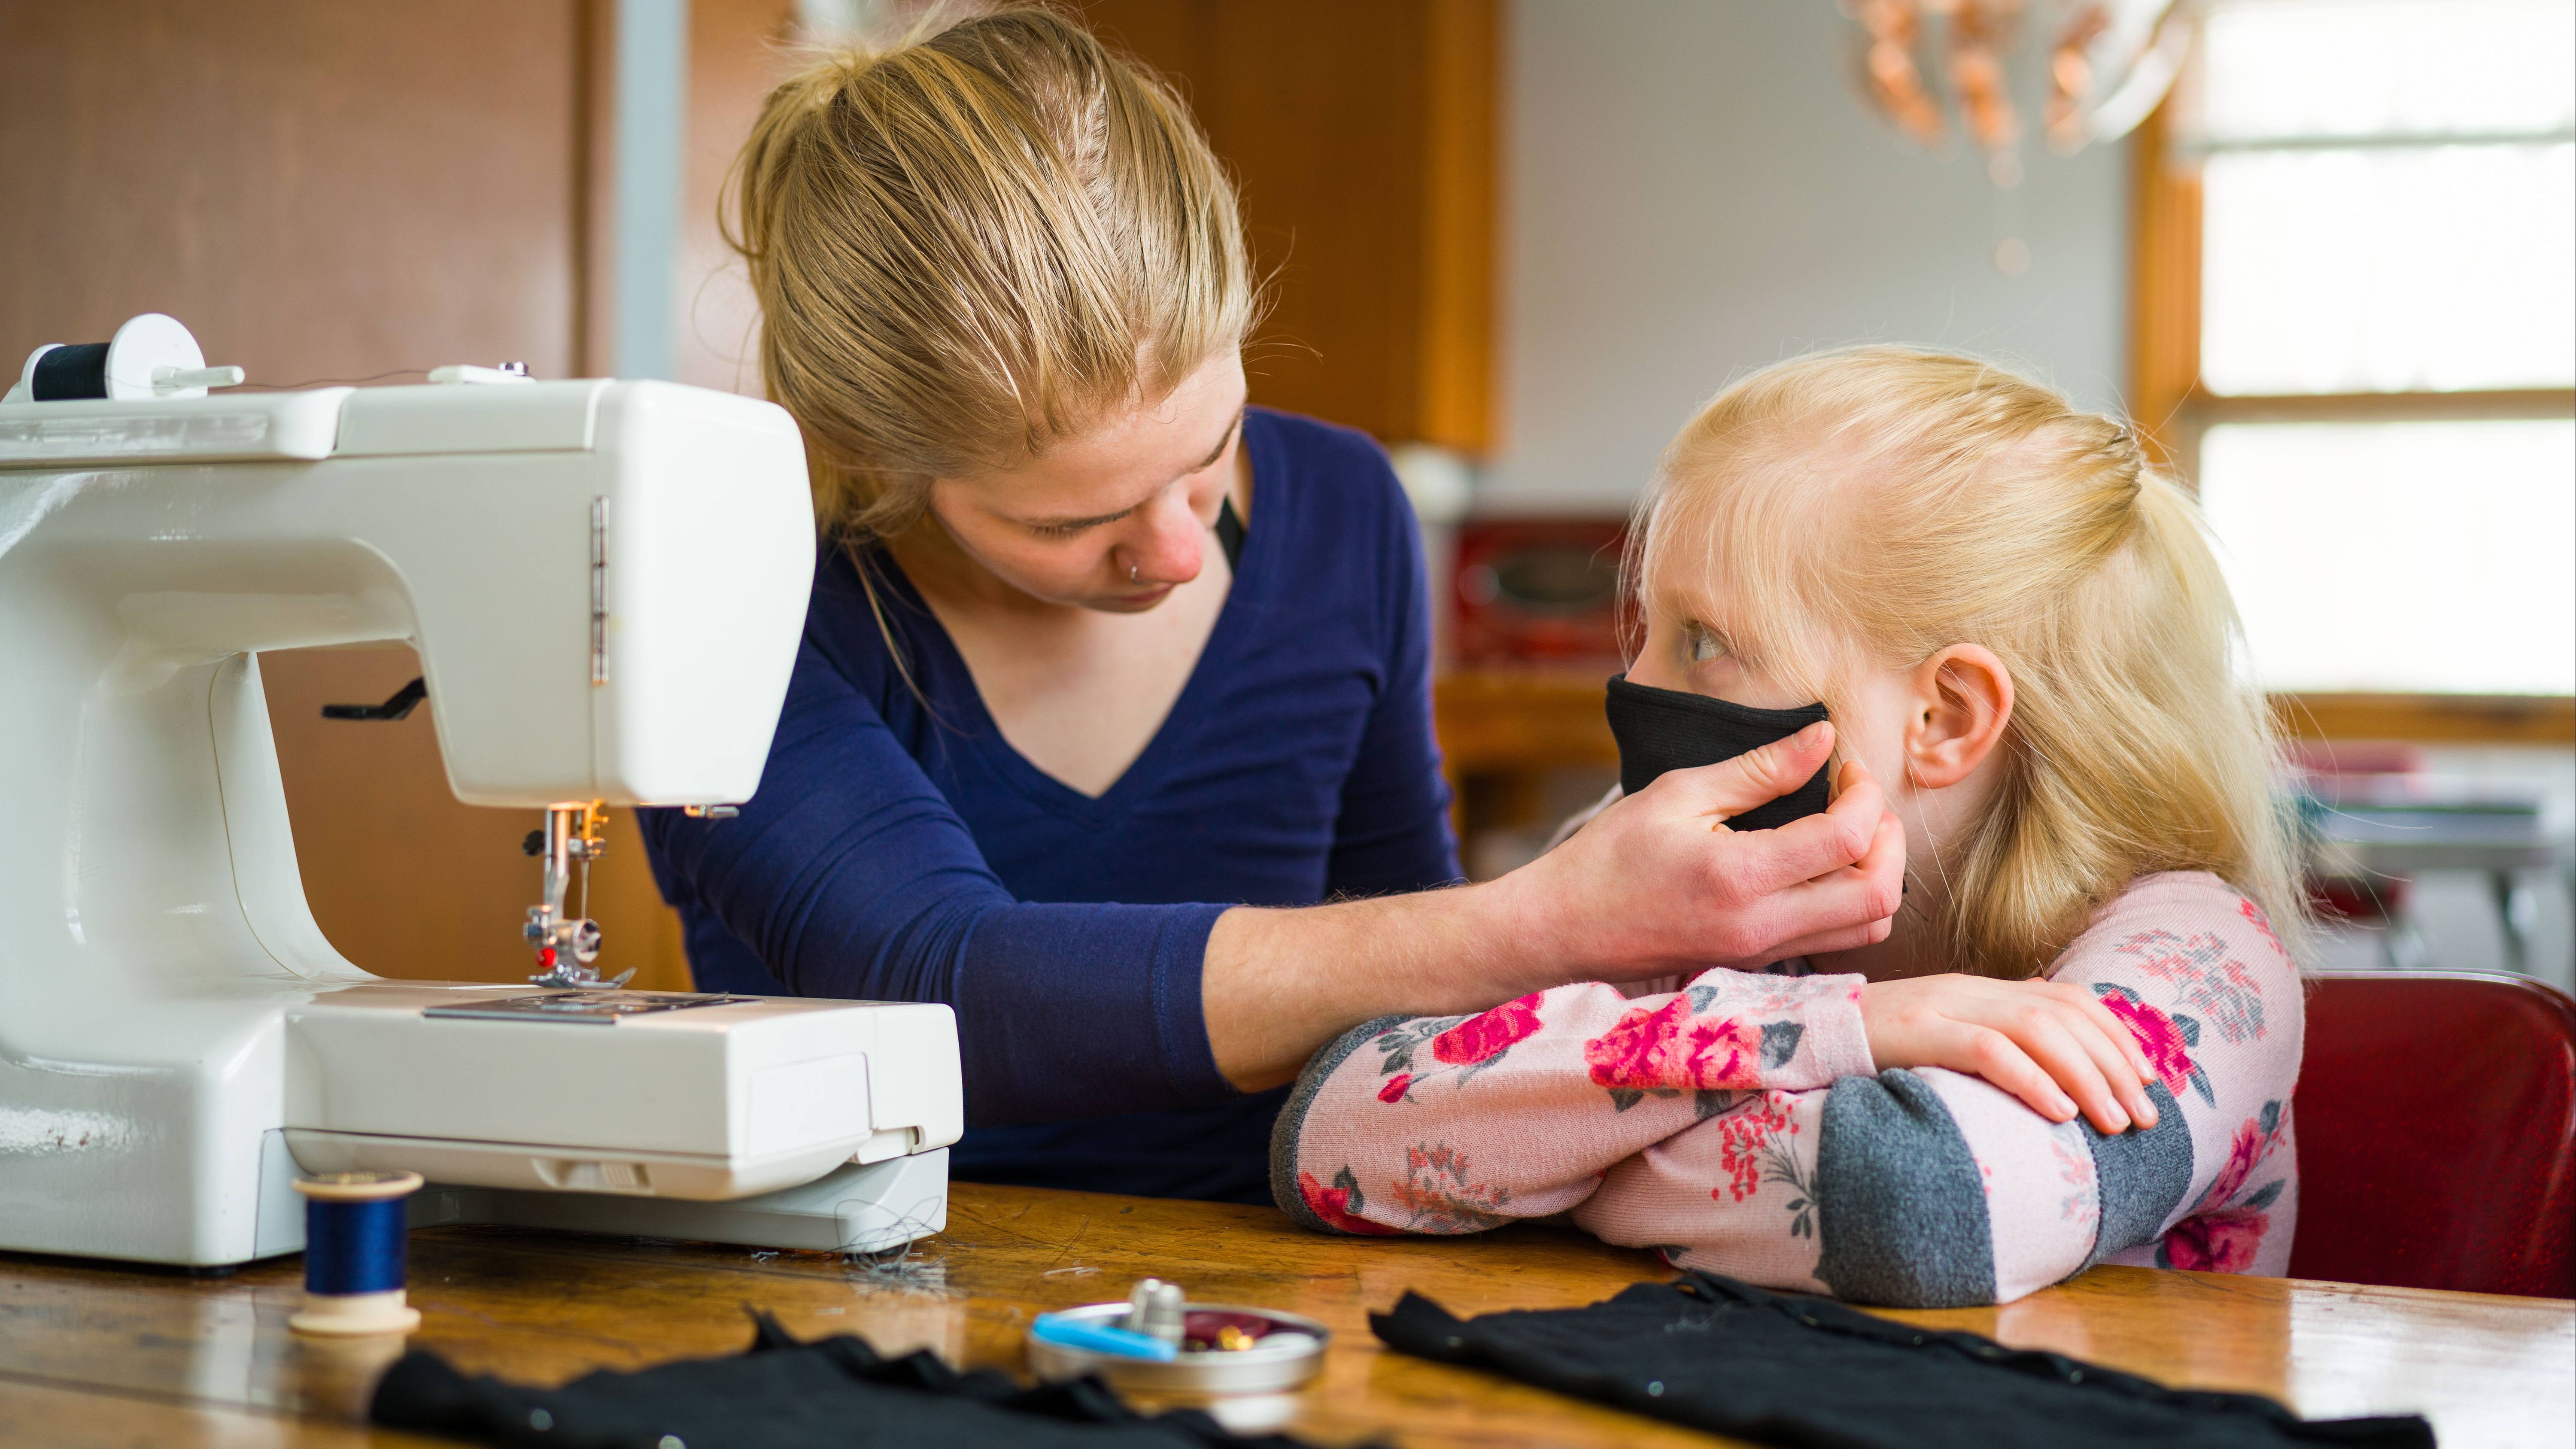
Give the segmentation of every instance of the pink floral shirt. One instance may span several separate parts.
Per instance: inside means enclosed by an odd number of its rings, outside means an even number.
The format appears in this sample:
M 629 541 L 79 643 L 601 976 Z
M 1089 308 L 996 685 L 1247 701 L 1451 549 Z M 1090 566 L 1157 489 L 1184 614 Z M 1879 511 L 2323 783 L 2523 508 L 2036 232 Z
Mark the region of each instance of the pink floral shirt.
M 1279 1120 L 1273 1147 L 1273 1190 L 1289 1215 L 1323 1231 L 1458 1234 L 1560 1213 L 1609 1242 L 1653 1248 L 1675 1266 L 1705 1268 L 1759 1284 L 1891 1305 L 1948 1306 L 2009 1301 L 2103 1261 L 2277 1275 L 2285 1270 L 2297 1198 L 2289 1103 L 2302 1051 L 2302 995 L 2296 970 L 2259 908 L 2205 872 L 2143 877 L 2101 911 L 2048 974 L 2089 988 L 2131 1029 L 2157 1070 L 2158 1128 L 2104 1137 L 2082 1121 L 2055 1125 L 1980 1078 L 1933 1068 L 1876 1071 L 1857 1009 L 1863 977 L 1705 971 L 1677 992 L 1632 998 L 1608 984 L 1565 985 L 1470 1017 L 1373 1020 L 1330 1044 L 1309 1063 Z

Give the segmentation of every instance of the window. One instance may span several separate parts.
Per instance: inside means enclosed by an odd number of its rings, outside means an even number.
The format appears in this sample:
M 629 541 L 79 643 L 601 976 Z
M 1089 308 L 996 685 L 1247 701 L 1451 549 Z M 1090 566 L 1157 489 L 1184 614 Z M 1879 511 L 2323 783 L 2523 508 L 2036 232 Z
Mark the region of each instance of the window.
M 2245 618 L 2256 677 L 2316 712 L 2373 697 L 2384 734 L 2391 704 L 2469 724 L 2417 733 L 2563 740 L 2576 722 L 2576 487 L 2576 7 L 2565 0 L 2208 0 L 2191 69 L 2139 147 L 2135 405 L 2203 499 Z

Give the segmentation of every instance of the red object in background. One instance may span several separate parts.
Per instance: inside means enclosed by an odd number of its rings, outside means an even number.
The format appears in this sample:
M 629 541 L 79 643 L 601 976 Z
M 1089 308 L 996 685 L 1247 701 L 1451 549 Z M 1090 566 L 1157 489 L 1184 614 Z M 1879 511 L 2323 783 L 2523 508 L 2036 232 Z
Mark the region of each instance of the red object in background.
M 1621 665 L 1620 629 L 1623 604 L 1618 591 L 1618 569 L 1625 538 L 1625 522 L 1603 519 L 1474 521 L 1460 526 L 1451 595 L 1454 612 L 1453 651 L 1460 665 L 1553 663 L 1596 665 L 1614 671 Z
M 2287 743 L 2283 749 L 2289 764 L 2304 775 L 2332 777 L 2422 773 L 2425 768 L 2427 755 L 2421 745 L 2403 741 L 2372 741 L 2295 740 Z
M 2563 1298 L 2576 1297 L 2576 1000 L 2528 978 L 2461 973 L 2355 972 L 2310 977 L 2303 1066 L 2294 1099 L 2301 1201 L 2289 1272 L 2294 1277 L 2434 1289 Z

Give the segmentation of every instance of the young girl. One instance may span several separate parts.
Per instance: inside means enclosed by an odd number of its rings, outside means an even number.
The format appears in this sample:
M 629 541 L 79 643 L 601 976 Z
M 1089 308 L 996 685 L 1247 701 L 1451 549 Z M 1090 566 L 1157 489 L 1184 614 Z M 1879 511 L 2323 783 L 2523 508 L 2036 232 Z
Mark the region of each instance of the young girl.
M 1654 1247 L 1669 1263 L 1882 1305 L 1949 1306 L 2008 1301 L 2104 1260 L 2277 1275 L 2285 1268 L 2297 1191 L 2289 1103 L 2302 1048 L 2297 968 L 2273 925 L 2301 922 L 2286 838 L 2268 798 L 2271 749 L 2262 702 L 2231 673 L 2232 606 L 2189 499 L 2147 466 L 2134 433 L 2018 376 L 1968 358 L 1869 347 L 1769 367 L 1721 392 L 1669 448 L 1642 512 L 1633 559 L 1649 629 L 1628 681 L 1773 710 L 1823 701 L 1840 757 L 1877 775 L 1908 832 L 1908 896 L 1886 941 L 1753 973 L 1713 969 L 1662 995 L 1582 983 L 1528 995 L 1473 1017 L 1380 1018 L 1333 1041 L 1306 1068 L 1273 1137 L 1273 1190 L 1286 1212 L 1325 1231 L 1456 1234 L 1559 1213 L 1612 1243 Z M 2127 1111 L 2097 1094 L 2083 1114 L 2057 1085 L 2092 1075 L 2114 1086 L 2146 1080 Z

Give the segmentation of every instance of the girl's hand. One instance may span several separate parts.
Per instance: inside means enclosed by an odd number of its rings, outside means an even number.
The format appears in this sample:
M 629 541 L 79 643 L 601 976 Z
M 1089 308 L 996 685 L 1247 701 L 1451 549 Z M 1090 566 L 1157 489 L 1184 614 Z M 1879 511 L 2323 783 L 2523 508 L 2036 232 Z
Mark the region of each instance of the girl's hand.
M 2155 1076 L 2131 1034 L 2084 988 L 2037 979 L 2009 982 L 1955 973 L 1872 982 L 1862 988 L 1860 1006 L 1868 1041 L 1878 1069 L 1932 1066 L 1973 1074 L 2018 1097 L 2052 1122 L 2070 1121 L 2080 1108 L 2097 1129 L 2111 1135 L 2135 1125 L 2152 1129 L 2159 1118 L 2143 1087 Z

